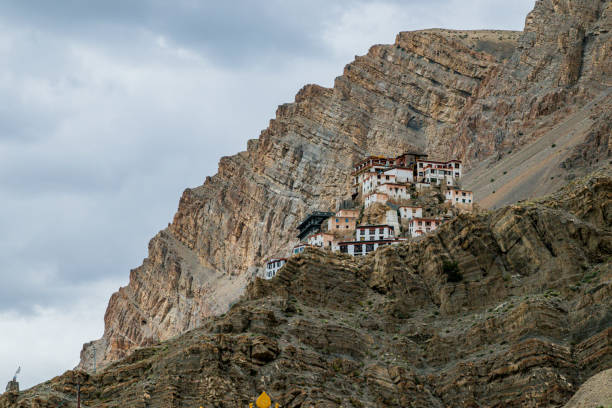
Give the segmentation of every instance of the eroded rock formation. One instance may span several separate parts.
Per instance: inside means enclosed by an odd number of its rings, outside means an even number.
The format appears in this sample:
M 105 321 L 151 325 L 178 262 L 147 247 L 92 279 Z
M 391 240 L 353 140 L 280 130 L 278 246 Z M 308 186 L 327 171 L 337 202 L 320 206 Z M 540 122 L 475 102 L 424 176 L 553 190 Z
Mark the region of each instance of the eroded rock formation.
M 284 407 L 449 407 L 550 407 L 564 405 L 589 377 L 612 366 L 612 223 L 612 174 L 609 170 L 575 182 L 552 197 L 476 215 L 463 214 L 421 240 L 379 250 L 367 256 L 355 258 L 313 249 L 291 259 L 272 281 L 256 280 L 249 285 L 244 297 L 224 315 L 203 320 L 202 326 L 175 339 L 140 349 L 95 375 L 70 372 L 20 394 L 18 401 L 8 405 L 7 397 L 0 397 L 0 407 L 51 408 L 74 400 L 76 380 L 80 376 L 83 403 L 89 407 L 138 407 L 247 406 L 263 389 Z M 455 261 L 462 280 L 451 283 L 447 266 Z
M 377 45 L 348 65 L 331 89 L 308 84 L 296 95 L 295 102 L 279 106 L 276 117 L 257 139 L 249 141 L 247 151 L 221 159 L 218 174 L 207 178 L 202 186 L 185 190 L 172 224 L 150 241 L 148 259 L 130 274 L 130 283 L 113 295 L 106 313 L 104 338 L 83 346 L 81 367 L 91 369 L 95 347 L 99 367 L 124 356 L 136 347 L 166 339 L 198 326 L 204 317 L 223 311 L 240 293 L 252 275 L 248 267 L 260 265 L 265 258 L 285 254 L 292 244 L 297 223 L 309 211 L 330 209 L 347 191 L 352 163 L 366 154 L 395 155 L 406 150 L 425 150 L 433 156 L 458 155 L 471 164 L 521 147 L 541 134 L 610 84 L 610 1 L 588 0 L 540 0 L 527 18 L 525 32 L 434 30 L 400 33 L 393 45 Z M 590 138 L 579 135 L 578 142 L 583 142 L 566 167 L 590 165 L 608 156 L 609 131 L 596 116 Z M 505 194 L 516 200 L 536 184 L 527 179 L 521 181 L 528 190 Z

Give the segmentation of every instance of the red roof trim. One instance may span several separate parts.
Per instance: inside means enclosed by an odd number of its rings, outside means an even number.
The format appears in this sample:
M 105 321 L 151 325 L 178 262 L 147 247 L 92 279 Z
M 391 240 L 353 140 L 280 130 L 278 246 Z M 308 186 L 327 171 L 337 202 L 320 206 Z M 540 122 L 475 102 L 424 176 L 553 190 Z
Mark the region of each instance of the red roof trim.
M 398 239 L 394 239 L 392 240 L 385 240 L 365 241 L 350 241 L 340 242 L 339 241 L 338 246 L 342 245 L 357 244 L 379 243 L 387 243 L 400 242 L 400 240 Z

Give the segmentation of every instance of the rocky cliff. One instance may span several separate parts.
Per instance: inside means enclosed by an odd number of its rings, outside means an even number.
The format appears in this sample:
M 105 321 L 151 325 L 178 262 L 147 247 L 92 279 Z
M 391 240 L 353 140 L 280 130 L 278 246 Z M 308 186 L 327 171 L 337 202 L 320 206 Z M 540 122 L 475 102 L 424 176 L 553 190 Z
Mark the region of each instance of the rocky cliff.
M 76 382 L 80 380 L 83 400 L 86 407 L 140 407 L 247 406 L 263 389 L 284 407 L 555 407 L 565 404 L 588 378 L 612 366 L 612 173 L 608 170 L 576 181 L 549 198 L 514 205 L 477 215 L 463 214 L 421 240 L 383 249 L 364 257 L 352 257 L 313 249 L 291 259 L 271 281 L 256 280 L 249 285 L 243 298 L 224 315 L 203 320 L 201 327 L 169 341 L 142 348 L 95 375 L 69 372 L 27 391 L 0 397 L 0 407 L 54 407 L 74 402 Z M 593 384 L 602 381 L 596 376 L 572 402 L 581 401 Z
M 294 242 L 295 226 L 308 211 L 331 209 L 347 192 L 351 164 L 366 154 L 395 154 L 408 150 L 424 150 L 434 157 L 457 155 L 474 167 L 488 157 L 495 161 L 542 137 L 545 131 L 594 96 L 606 91 L 610 77 L 610 1 L 588 0 L 540 0 L 526 20 L 525 32 L 432 30 L 400 33 L 393 45 L 377 45 L 348 65 L 331 90 L 310 84 L 299 91 L 294 102 L 279 106 L 275 118 L 257 140 L 249 141 L 246 151 L 220 160 L 218 174 L 207 178 L 202 186 L 185 190 L 172 223 L 149 242 L 149 257 L 130 274 L 130 283 L 112 296 L 105 317 L 104 337 L 83 347 L 81 367 L 91 369 L 95 348 L 99 367 L 126 355 L 134 348 L 166 339 L 198 326 L 204 317 L 223 311 L 240 294 L 252 275 L 252 266 L 260 266 L 265 258 L 285 254 Z M 575 137 L 573 167 L 585 168 L 607 156 L 609 131 L 598 115 L 585 132 Z M 534 183 L 526 177 L 519 186 L 528 186 L 518 194 L 506 194 L 515 200 L 533 193 Z M 486 166 L 477 173 L 483 175 L 492 170 Z M 492 194 L 489 188 L 481 197 Z

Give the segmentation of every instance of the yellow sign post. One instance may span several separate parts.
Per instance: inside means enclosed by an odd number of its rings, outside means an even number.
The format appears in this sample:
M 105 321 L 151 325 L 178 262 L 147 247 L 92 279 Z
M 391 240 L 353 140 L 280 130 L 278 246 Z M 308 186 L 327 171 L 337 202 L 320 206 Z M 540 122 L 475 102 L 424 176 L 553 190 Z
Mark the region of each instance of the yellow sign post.
M 256 399 L 255 404 L 257 408 L 268 408 L 271 406 L 272 402 L 270 398 L 266 392 L 265 391 Z M 253 403 L 249 403 L 249 408 L 253 408 Z M 275 408 L 279 408 L 279 403 L 275 403 Z

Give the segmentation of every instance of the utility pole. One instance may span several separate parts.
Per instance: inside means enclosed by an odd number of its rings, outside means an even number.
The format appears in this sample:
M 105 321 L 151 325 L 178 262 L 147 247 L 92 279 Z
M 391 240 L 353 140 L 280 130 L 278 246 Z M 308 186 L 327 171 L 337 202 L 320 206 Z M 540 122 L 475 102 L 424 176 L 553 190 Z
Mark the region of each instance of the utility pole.
M 94 375 L 96 372 L 97 361 L 96 356 L 96 349 L 94 345 L 93 350 L 93 369 Z

